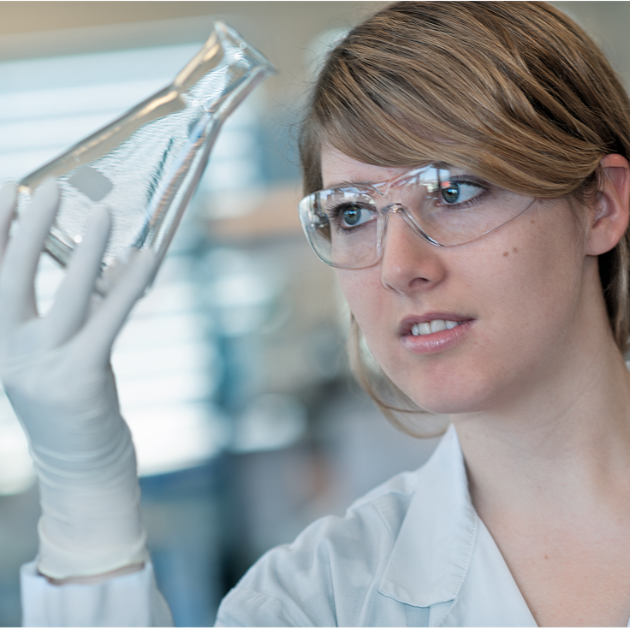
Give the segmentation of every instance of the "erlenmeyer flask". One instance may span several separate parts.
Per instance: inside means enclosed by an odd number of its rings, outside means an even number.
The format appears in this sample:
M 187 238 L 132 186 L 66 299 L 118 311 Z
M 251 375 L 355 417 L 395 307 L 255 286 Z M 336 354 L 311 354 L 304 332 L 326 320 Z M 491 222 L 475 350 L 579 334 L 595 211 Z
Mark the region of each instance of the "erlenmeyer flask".
M 197 187 L 222 124 L 257 84 L 276 71 L 267 59 L 224 23 L 217 21 L 207 42 L 170 85 L 134 107 L 122 116 L 78 143 L 58 157 L 25 177 L 19 183 L 18 214 L 26 205 L 35 189 L 47 178 L 57 177 L 61 191 L 60 209 L 44 248 L 61 266 L 66 266 L 76 245 L 81 242 L 92 212 L 98 206 L 106 206 L 112 216 L 112 233 L 102 264 L 102 272 L 95 289 L 103 295 L 107 292 L 124 266 L 131 248 L 152 248 L 161 260 L 164 256 L 188 202 Z

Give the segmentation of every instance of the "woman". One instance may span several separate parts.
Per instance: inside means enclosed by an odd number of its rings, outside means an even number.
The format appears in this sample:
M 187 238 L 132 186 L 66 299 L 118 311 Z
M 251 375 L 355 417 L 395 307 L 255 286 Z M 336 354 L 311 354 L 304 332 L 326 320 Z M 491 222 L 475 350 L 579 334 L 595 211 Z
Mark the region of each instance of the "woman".
M 405 2 L 387 8 L 353 30 L 330 55 L 313 92 L 301 142 L 307 197 L 299 207 L 307 236 L 321 259 L 335 267 L 358 331 L 389 384 L 385 410 L 410 407 L 451 414 L 452 424 L 430 462 L 415 473 L 402 474 L 355 503 L 344 517 L 318 520 L 295 541 L 264 556 L 222 602 L 218 625 L 627 625 L 630 613 L 630 378 L 623 359 L 629 337 L 628 224 L 630 189 L 630 102 L 604 56 L 579 28 L 553 7 L 537 3 Z M 5 387 L 31 439 L 42 495 L 39 559 L 23 571 L 25 619 L 29 624 L 135 625 L 168 623 L 168 613 L 155 588 L 139 518 L 133 451 L 117 405 L 108 359 L 112 341 L 151 272 L 152 260 L 140 255 L 114 292 L 101 304 L 90 304 L 90 294 L 109 227 L 107 216 L 98 216 L 49 316 L 36 320 L 31 287 L 37 256 L 55 210 L 56 187 L 50 185 L 35 196 L 32 212 L 7 248 L 0 283 L 0 350 Z M 5 188 L 3 224 L 8 224 L 11 191 Z M 421 418 L 411 425 L 421 433 Z

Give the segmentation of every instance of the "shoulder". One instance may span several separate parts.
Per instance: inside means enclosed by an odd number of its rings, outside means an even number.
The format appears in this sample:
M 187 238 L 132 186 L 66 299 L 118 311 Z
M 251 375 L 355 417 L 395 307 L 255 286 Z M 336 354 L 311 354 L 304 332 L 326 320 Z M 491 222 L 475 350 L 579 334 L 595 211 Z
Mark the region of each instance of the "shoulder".
M 317 520 L 302 532 L 293 543 L 275 548 L 263 556 L 249 571 L 225 599 L 219 612 L 218 625 L 316 625 L 339 626 L 340 607 L 346 606 L 349 601 L 358 602 L 364 600 L 370 591 L 376 592 L 380 580 L 413 497 L 416 493 L 422 469 L 414 472 L 399 474 L 353 503 L 343 517 L 329 516 Z M 234 618 L 231 611 L 238 611 L 238 619 Z

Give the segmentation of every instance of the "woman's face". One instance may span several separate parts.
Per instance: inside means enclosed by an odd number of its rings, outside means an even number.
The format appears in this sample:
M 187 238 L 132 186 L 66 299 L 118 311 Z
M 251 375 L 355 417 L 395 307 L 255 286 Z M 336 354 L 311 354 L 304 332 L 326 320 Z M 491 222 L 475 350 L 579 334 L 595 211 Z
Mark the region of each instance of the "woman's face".
M 397 213 L 389 216 L 382 259 L 371 267 L 358 270 L 336 270 L 343 291 L 373 355 L 390 379 L 421 407 L 439 414 L 497 409 L 552 383 L 593 331 L 588 328 L 592 315 L 584 280 L 589 265 L 591 278 L 595 259 L 584 255 L 584 237 L 566 200 L 540 200 L 511 222 L 473 242 L 452 247 L 435 247 L 414 233 Z M 363 164 L 329 148 L 323 152 L 322 170 L 326 188 L 345 182 L 380 182 L 403 170 Z M 414 325 L 432 320 L 461 322 L 453 328 L 425 335 L 414 335 Z

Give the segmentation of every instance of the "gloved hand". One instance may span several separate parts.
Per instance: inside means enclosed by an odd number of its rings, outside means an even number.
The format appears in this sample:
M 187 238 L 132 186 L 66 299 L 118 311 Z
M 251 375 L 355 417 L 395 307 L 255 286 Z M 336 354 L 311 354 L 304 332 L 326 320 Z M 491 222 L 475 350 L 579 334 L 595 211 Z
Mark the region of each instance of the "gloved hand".
M 128 427 L 120 414 L 114 377 L 110 365 L 111 346 L 136 300 L 142 295 L 154 272 L 155 258 L 148 250 L 135 254 L 122 277 L 104 299 L 91 295 L 110 231 L 110 218 L 107 212 L 94 212 L 89 229 L 71 262 L 51 308 L 44 318 L 37 314 L 34 281 L 40 254 L 60 200 L 57 183 L 48 181 L 35 192 L 30 208 L 19 219 L 16 232 L 10 239 L 8 233 L 14 211 L 16 186 L 6 184 L 0 191 L 0 375 L 7 394 L 29 438 L 30 448 L 39 482 L 42 513 L 38 527 L 40 542 L 38 569 L 44 576 L 60 579 L 101 574 L 133 566 L 141 567 L 147 558 L 145 532 L 140 519 L 139 492 L 134 449 Z

